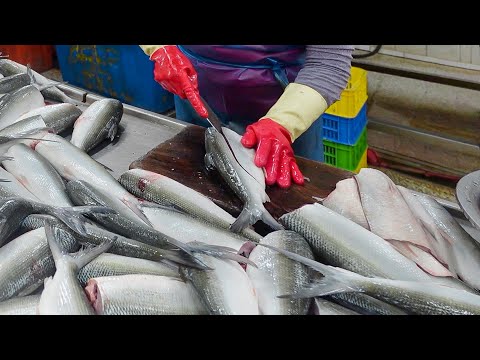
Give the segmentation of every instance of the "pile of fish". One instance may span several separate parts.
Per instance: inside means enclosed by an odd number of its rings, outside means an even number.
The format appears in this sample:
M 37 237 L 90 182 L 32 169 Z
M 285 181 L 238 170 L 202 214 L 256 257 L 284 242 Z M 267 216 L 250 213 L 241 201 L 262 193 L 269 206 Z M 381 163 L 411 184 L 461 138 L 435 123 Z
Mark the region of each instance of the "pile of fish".
M 478 264 L 480 259 L 479 244 L 433 199 L 395 186 L 387 176 L 367 168 L 352 178 L 339 182 L 336 188 L 322 203 L 308 204 L 275 220 L 263 206 L 268 200 L 263 171 L 253 164 L 254 151 L 241 146 L 239 135 L 224 127 L 223 134 L 211 127 L 205 131 L 205 165 L 208 170 L 214 167 L 245 205 L 236 219 L 205 196 L 170 178 L 141 169 L 127 170 L 116 180 L 107 167 L 88 155 L 103 142 L 114 140 L 123 115 L 123 104 L 113 98 L 96 101 L 84 110 L 53 83 L 28 68 L 7 59 L 0 60 L 0 162 L 0 314 L 141 315 L 182 314 L 250 315 L 469 314 L 480 314 Z M 261 220 L 273 230 L 266 236 L 258 235 L 251 226 Z

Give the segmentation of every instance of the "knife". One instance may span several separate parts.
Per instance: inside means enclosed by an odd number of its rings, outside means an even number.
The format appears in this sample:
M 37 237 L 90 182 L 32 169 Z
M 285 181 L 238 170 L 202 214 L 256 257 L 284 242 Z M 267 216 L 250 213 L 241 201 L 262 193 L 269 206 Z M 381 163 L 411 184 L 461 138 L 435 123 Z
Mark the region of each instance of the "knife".
M 222 127 L 222 123 L 221 122 L 215 113 L 205 100 L 204 98 L 200 96 L 200 98 L 208 112 L 208 116 L 206 119 L 219 133 L 223 135 Z

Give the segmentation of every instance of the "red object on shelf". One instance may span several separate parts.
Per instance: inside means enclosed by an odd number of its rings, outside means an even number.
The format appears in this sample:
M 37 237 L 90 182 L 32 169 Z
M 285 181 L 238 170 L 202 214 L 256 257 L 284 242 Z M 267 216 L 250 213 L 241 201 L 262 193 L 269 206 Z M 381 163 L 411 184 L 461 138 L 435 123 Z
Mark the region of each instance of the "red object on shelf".
M 38 72 L 46 71 L 53 68 L 55 50 L 54 45 L 0 45 L 0 52 L 4 55 L 8 55 L 8 59 L 25 65 L 29 64 L 32 69 Z

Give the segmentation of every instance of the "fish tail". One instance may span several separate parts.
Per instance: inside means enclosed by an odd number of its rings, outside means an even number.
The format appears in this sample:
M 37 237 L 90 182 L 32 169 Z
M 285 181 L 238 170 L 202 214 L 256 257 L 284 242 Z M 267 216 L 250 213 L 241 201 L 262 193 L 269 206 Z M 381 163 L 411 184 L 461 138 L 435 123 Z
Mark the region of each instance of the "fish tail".
M 133 202 L 129 199 L 123 199 L 124 204 L 128 206 L 138 217 L 150 227 L 154 227 L 150 221 L 146 216 L 142 210 L 141 208 L 141 204 L 137 201 Z
M 247 204 L 242 210 L 242 211 L 235 221 L 230 225 L 230 230 L 235 233 L 239 233 L 243 231 L 245 229 L 257 222 L 260 218 L 260 216 L 258 217 L 254 216 L 250 208 L 249 208 Z
M 226 259 L 235 261 L 239 263 L 250 265 L 256 268 L 258 267 L 255 263 L 244 256 L 238 254 L 236 250 L 232 248 L 221 246 L 211 245 L 200 242 L 189 242 L 188 244 L 190 247 L 191 251 L 204 254 L 210 256 L 221 259 Z
M 57 218 L 74 231 L 83 236 L 88 236 L 85 228 L 85 224 L 87 220 L 83 215 L 86 214 L 107 215 L 116 214 L 116 211 L 107 207 L 101 206 L 78 206 L 74 207 L 60 207 L 51 209 L 51 214 Z
M 45 227 L 45 231 L 48 243 L 50 247 L 55 263 L 57 264 L 59 260 L 67 258 L 74 263 L 79 269 L 83 267 L 104 252 L 109 250 L 116 240 L 117 236 L 114 237 L 105 241 L 101 244 L 97 246 L 92 247 L 88 247 L 73 254 L 69 254 L 65 249 L 61 248 L 59 244 L 60 242 L 58 238 L 58 230 L 50 224 L 46 222 Z
M 284 227 L 274 219 L 272 215 L 264 208 L 262 212 L 262 216 L 261 219 L 265 224 L 269 226 L 274 230 L 284 230 Z

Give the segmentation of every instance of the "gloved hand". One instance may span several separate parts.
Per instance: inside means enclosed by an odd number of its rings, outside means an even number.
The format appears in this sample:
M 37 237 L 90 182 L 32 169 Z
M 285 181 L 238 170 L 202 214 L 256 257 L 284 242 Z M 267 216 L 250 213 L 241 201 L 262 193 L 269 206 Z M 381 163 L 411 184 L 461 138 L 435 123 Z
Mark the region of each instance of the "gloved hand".
M 256 166 L 261 167 L 265 167 L 266 175 L 266 184 L 271 185 L 276 183 L 282 188 L 286 188 L 290 187 L 292 177 L 294 182 L 300 185 L 304 185 L 304 178 L 297 165 L 291 145 L 290 134 L 285 128 L 269 118 L 264 118 L 247 127 L 246 131 L 241 140 L 244 147 L 251 148 L 258 144 L 254 161 Z
M 251 148 L 257 146 L 254 162 L 256 166 L 265 168 L 267 185 L 272 185 L 276 183 L 283 188 L 291 187 L 291 180 L 300 185 L 304 185 L 304 178 L 296 163 L 292 146 L 293 141 L 309 128 L 314 121 L 318 119 L 328 107 L 325 99 L 315 90 L 303 84 L 291 83 L 287 87 L 281 97 L 265 116 L 255 123 L 248 126 L 241 140 L 244 147 Z
M 174 45 L 166 45 L 155 50 L 150 56 L 150 60 L 155 61 L 154 73 L 154 77 L 157 82 L 161 84 L 163 88 L 179 96 L 183 99 L 188 99 L 194 109 L 200 116 L 204 118 L 208 117 L 208 112 L 199 96 L 197 73 L 189 59 Z

